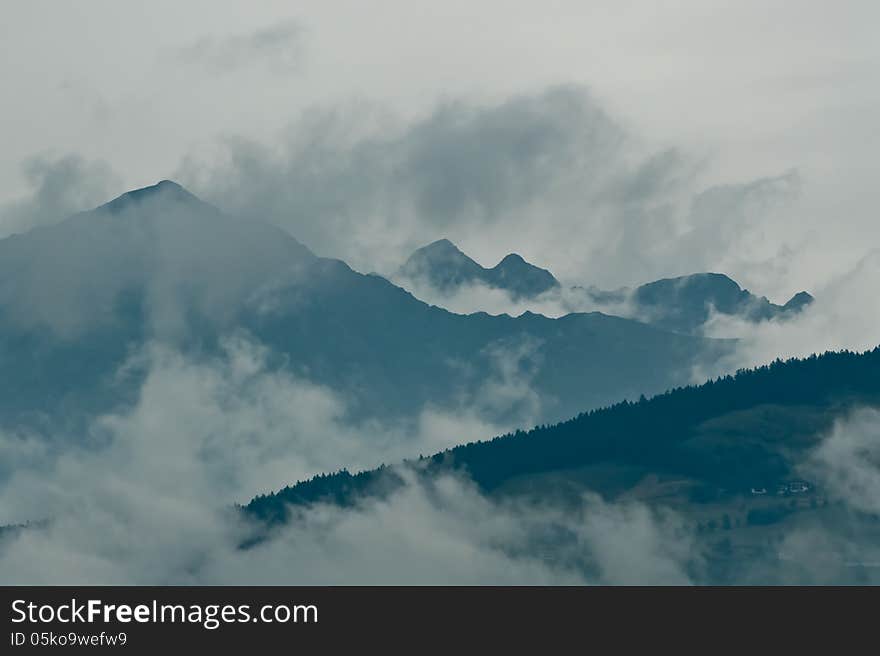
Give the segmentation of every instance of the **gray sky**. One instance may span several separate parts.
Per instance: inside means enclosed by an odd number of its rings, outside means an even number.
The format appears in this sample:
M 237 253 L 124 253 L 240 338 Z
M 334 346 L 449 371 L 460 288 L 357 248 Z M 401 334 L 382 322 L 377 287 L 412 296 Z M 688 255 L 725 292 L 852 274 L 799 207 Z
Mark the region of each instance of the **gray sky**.
M 742 337 L 730 369 L 830 348 L 869 348 L 880 333 L 880 230 L 876 154 L 880 124 L 880 3 L 854 0 L 485 1 L 360 1 L 0 0 L 0 237 L 59 219 L 125 191 L 172 176 L 223 209 L 276 222 L 319 254 L 342 257 L 359 269 L 389 272 L 416 246 L 447 236 L 487 266 L 514 249 L 568 281 L 610 287 L 701 270 L 723 271 L 777 303 L 806 288 L 818 297 L 797 321 L 742 326 L 714 317 L 710 334 Z M 138 354 L 152 366 L 135 407 L 95 420 L 107 447 L 58 452 L 28 435 L 0 435 L 0 461 L 12 473 L 0 492 L 0 522 L 57 514 L 48 531 L 27 532 L 0 555 L 0 579 L 26 582 L 371 582 L 393 574 L 397 582 L 553 582 L 579 580 L 524 553 L 529 537 L 548 518 L 535 508 L 498 507 L 459 481 L 441 479 L 433 491 L 411 484 L 388 502 L 345 513 L 319 508 L 265 547 L 241 552 L 239 528 L 208 508 L 320 471 L 374 464 L 445 447 L 451 436 L 487 437 L 508 430 L 489 419 L 499 399 L 531 412 L 531 385 L 500 366 L 468 406 L 445 413 L 426 406 L 412 432 L 390 425 L 347 427 L 345 398 L 298 378 L 269 371 L 260 346 L 236 341 L 228 349 L 229 362 L 195 362 L 161 349 Z M 607 505 L 597 501 L 571 524 L 577 554 L 594 554 L 600 583 L 682 582 L 695 554 L 677 519 L 654 515 L 638 504 Z M 875 511 L 880 478 L 860 457 L 876 433 L 876 412 L 839 424 L 811 464 L 817 480 L 858 510 Z M 804 572 L 821 572 L 812 561 L 828 544 L 798 534 L 787 536 L 786 550 L 803 554 Z M 291 543 L 305 569 L 290 565 Z
M 880 113 L 880 42 L 875 38 L 880 6 L 873 2 L 753 1 L 604 2 L 300 2 L 127 2 L 115 0 L 69 3 L 5 0 L 0 35 L 0 77 L 4 84 L 0 161 L 0 202 L 21 204 L 37 181 L 32 158 L 83 157 L 79 184 L 110 167 L 103 184 L 89 183 L 93 196 L 75 195 L 71 205 L 181 173 L 183 160 L 197 152 L 203 160 L 221 140 L 233 138 L 272 147 L 287 136 L 309 108 L 346 108 L 356 124 L 362 106 L 399 124 L 422 121 L 439 103 L 456 101 L 488 107 L 559 84 L 584 85 L 625 134 L 647 153 L 673 147 L 701 168 L 692 193 L 715 184 L 743 184 L 797 170 L 806 200 L 764 235 L 774 246 L 810 252 L 797 238 L 833 220 L 842 223 L 822 242 L 822 265 L 807 255 L 774 279 L 789 277 L 766 292 L 784 294 L 846 270 L 877 241 L 874 151 Z M 632 283 L 620 272 L 609 272 L 603 280 L 594 270 L 566 262 L 557 240 L 517 248 L 568 275 L 590 275 L 601 283 Z M 490 262 L 517 243 L 471 230 L 458 235 L 467 251 Z M 717 259 L 752 284 L 765 283 L 739 255 Z M 321 253 L 355 259 L 350 248 L 303 240 Z M 638 275 L 665 274 L 663 266 L 645 264 Z M 543 212 L 552 221 L 553 205 Z

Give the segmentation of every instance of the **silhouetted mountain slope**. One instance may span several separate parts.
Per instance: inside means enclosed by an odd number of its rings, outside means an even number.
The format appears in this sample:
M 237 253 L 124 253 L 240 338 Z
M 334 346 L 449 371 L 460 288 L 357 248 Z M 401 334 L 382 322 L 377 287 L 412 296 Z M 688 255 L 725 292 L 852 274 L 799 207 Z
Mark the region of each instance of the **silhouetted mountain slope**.
M 514 299 L 535 297 L 560 285 L 550 272 L 530 264 L 517 254 L 508 254 L 495 267 L 485 268 L 466 255 L 447 239 L 441 239 L 415 251 L 400 269 L 397 276 L 404 279 L 422 281 L 443 292 L 449 292 L 466 285 L 479 284 L 509 292 Z
M 866 353 L 830 353 L 801 360 L 780 361 L 693 387 L 679 388 L 637 403 L 624 402 L 582 414 L 564 422 L 459 446 L 419 461 L 424 475 L 451 470 L 462 470 L 486 492 L 504 490 L 532 480 L 526 487 L 534 494 L 548 493 L 548 474 L 569 474 L 568 482 L 607 494 L 620 484 L 608 481 L 608 471 L 626 471 L 631 485 L 645 474 L 675 475 L 695 481 L 694 494 L 712 497 L 726 490 L 741 490 L 757 483 L 765 484 L 792 476 L 791 467 L 831 424 L 856 404 L 880 404 L 880 347 Z M 364 495 L 382 494 L 403 483 L 393 469 L 384 467 L 354 475 L 346 471 L 318 477 L 252 500 L 245 509 L 254 516 L 274 522 L 285 518 L 287 506 L 326 502 L 351 505 Z
M 132 366 L 123 380 L 116 376 L 119 366 L 146 341 L 160 339 L 198 356 L 216 353 L 221 336 L 237 331 L 253 336 L 271 349 L 274 366 L 288 368 L 345 394 L 355 417 L 406 415 L 426 406 L 457 408 L 466 400 L 481 399 L 494 421 L 517 408 L 495 409 L 488 384 L 500 387 L 516 382 L 535 406 L 528 415 L 549 421 L 617 399 L 656 392 L 687 381 L 693 366 L 713 360 L 730 349 L 728 343 L 673 334 L 635 322 L 594 313 L 573 315 L 556 320 L 526 313 L 522 316 L 457 315 L 425 304 L 382 278 L 358 274 L 342 262 L 317 257 L 285 232 L 257 220 L 230 218 L 169 181 L 124 195 L 94 210 L 0 242 L 0 422 L 35 424 L 108 408 L 136 392 L 141 371 Z M 523 265 L 510 257 L 500 271 L 516 271 Z

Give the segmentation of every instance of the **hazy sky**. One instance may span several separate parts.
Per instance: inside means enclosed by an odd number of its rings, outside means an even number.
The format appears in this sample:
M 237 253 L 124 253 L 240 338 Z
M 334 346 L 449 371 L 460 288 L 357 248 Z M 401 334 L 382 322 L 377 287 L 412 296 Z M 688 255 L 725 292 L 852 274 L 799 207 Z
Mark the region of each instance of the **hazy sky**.
M 568 281 L 609 287 L 702 270 L 722 271 L 778 303 L 807 288 L 818 300 L 796 321 L 743 326 L 714 317 L 709 334 L 742 337 L 731 368 L 832 348 L 868 349 L 880 333 L 880 230 L 876 154 L 880 132 L 880 5 L 876 1 L 754 0 L 386 1 L 0 0 L 0 238 L 96 205 L 124 191 L 174 177 L 223 209 L 279 224 L 321 255 L 343 257 L 357 269 L 390 272 L 413 247 L 448 236 L 487 266 L 514 249 Z M 47 531 L 27 531 L 0 555 L 0 580 L 27 582 L 390 582 L 554 582 L 580 580 L 523 552 L 547 517 L 535 508 L 497 506 L 460 481 L 441 479 L 434 490 L 411 484 L 389 501 L 346 512 L 319 507 L 265 547 L 241 551 L 239 527 L 210 509 L 337 466 L 363 467 L 445 447 L 453 437 L 485 438 L 509 429 L 491 419 L 498 400 L 525 408 L 516 425 L 533 423 L 531 383 L 500 364 L 468 406 L 448 412 L 425 407 L 411 433 L 385 423 L 365 428 L 345 425 L 346 398 L 303 379 L 269 371 L 261 346 L 238 341 L 227 348 L 228 361 L 200 362 L 158 347 L 138 355 L 152 367 L 134 407 L 97 418 L 91 430 L 109 439 L 102 448 L 56 452 L 30 435 L 1 435 L 0 523 L 57 515 Z M 691 537 L 674 517 L 656 516 L 640 505 L 596 502 L 572 523 L 575 554 L 592 553 L 600 582 L 682 582 L 694 557 Z M 864 462 L 865 445 L 876 444 L 876 412 L 839 423 L 813 459 L 811 477 L 857 510 L 876 513 L 880 476 Z M 837 535 L 787 535 L 784 551 L 800 553 L 811 582 L 825 582 L 814 560 Z M 85 265 L 107 262 L 64 244 L 65 256 Z M 46 254 L 32 268 L 57 264 Z M 874 561 L 875 543 L 859 546 Z M 25 289 L 30 306 L 41 299 Z
M 796 234 L 812 221 L 841 222 L 827 256 L 841 255 L 837 273 L 851 266 L 867 245 L 863 232 L 873 226 L 879 191 L 873 182 L 876 135 L 880 133 L 880 42 L 876 38 L 880 4 L 866 1 L 684 1 L 670 2 L 584 1 L 310 2 L 169 2 L 4 0 L 0 39 L 0 77 L 3 81 L 3 120 L 0 124 L 0 202 L 21 199 L 35 183 L 26 176 L 28 158 L 78 155 L 91 165 L 106 164 L 114 174 L 102 188 L 108 193 L 141 186 L 179 173 L 184 159 L 230 137 L 273 146 L 309 108 L 346 108 L 356 122 L 360 107 L 380 108 L 396 121 L 419 121 L 445 100 L 492 106 L 520 94 L 537 94 L 557 84 L 585 85 L 622 130 L 652 152 L 673 146 L 701 165 L 701 184 L 744 183 L 797 170 L 810 201 L 778 228 Z M 491 259 L 513 244 L 474 237 L 473 254 Z M 792 277 L 812 285 L 813 260 L 796 267 Z M 793 279 L 770 291 L 787 293 L 801 287 Z M 535 246 L 533 257 L 548 257 Z

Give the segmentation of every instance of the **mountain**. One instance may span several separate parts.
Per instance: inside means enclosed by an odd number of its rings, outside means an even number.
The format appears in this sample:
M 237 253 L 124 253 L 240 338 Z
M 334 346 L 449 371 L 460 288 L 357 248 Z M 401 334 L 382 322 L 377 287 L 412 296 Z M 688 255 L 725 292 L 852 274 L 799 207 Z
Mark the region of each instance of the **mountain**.
M 447 294 L 462 286 L 480 284 L 509 292 L 514 299 L 533 298 L 549 290 L 559 287 L 559 283 L 550 272 L 530 264 L 517 254 L 508 254 L 493 268 L 485 268 L 466 255 L 447 239 L 441 239 L 415 251 L 398 271 L 396 277 L 401 279 L 422 281 Z
M 813 297 L 802 290 L 784 305 L 777 305 L 744 289 L 728 276 L 718 273 L 698 273 L 654 281 L 632 289 L 601 290 L 597 287 L 570 287 L 572 301 L 580 298 L 587 301 L 585 305 L 611 308 L 614 313 L 637 319 L 667 330 L 688 334 L 698 334 L 713 311 L 754 322 L 778 318 L 793 317 L 813 301 Z M 565 291 L 552 273 L 530 264 L 515 254 L 508 255 L 492 269 L 486 269 L 462 252 L 449 240 L 441 239 L 414 252 L 393 278 L 405 284 L 411 282 L 427 286 L 448 295 L 468 285 L 481 284 L 508 292 L 514 301 L 534 299 L 549 291 Z
M 410 417 L 426 406 L 459 410 L 463 399 L 485 398 L 490 420 L 509 420 L 510 408 L 497 407 L 486 394 L 512 383 L 525 387 L 536 405 L 532 419 L 546 422 L 619 399 L 657 392 L 688 381 L 694 366 L 711 363 L 731 350 L 730 342 L 679 335 L 629 320 L 591 312 L 553 319 L 529 313 L 519 316 L 459 315 L 426 304 L 381 277 L 359 274 L 339 260 L 320 258 L 283 231 L 253 218 L 229 217 L 170 181 L 130 192 L 98 208 L 0 242 L 0 426 L 31 426 L 54 434 L 58 422 L 68 423 L 134 399 L 145 371 L 133 365 L 120 377 L 120 368 L 146 343 L 160 339 L 198 358 L 217 354 L 225 334 L 245 334 L 266 346 L 272 354 L 272 367 L 285 368 L 345 395 L 353 419 Z M 513 258 L 500 271 L 516 271 L 520 265 Z
M 800 292 L 782 306 L 771 303 L 766 297 L 758 297 L 746 290 L 726 275 L 717 273 L 700 273 L 680 277 L 659 280 L 637 287 L 631 297 L 637 315 L 657 326 L 679 332 L 694 333 L 708 320 L 712 311 L 734 316 L 753 322 L 794 315 L 812 302 L 814 297 L 805 292 Z
M 114 375 L 137 348 L 151 340 L 187 341 L 189 350 L 198 350 L 200 341 L 212 342 L 220 331 L 234 328 L 245 299 L 264 284 L 298 270 L 316 259 L 306 248 L 278 228 L 259 222 L 232 219 L 169 180 L 127 193 L 106 204 L 50 225 L 0 240 L 0 426 L 28 426 L 55 433 L 56 422 L 75 423 L 82 415 L 105 410 L 137 391 L 137 377 L 126 385 Z
M 91 211 L 80 213 L 56 224 L 0 240 L 0 307 L 6 319 L 21 327 L 42 330 L 50 329 L 72 338 L 81 330 L 113 320 L 114 311 L 126 292 L 139 292 L 147 304 L 161 305 L 168 321 L 174 303 L 179 309 L 218 318 L 242 302 L 247 294 L 270 278 L 317 259 L 304 246 L 279 229 L 262 222 L 235 220 L 168 180 L 153 186 L 129 192 Z

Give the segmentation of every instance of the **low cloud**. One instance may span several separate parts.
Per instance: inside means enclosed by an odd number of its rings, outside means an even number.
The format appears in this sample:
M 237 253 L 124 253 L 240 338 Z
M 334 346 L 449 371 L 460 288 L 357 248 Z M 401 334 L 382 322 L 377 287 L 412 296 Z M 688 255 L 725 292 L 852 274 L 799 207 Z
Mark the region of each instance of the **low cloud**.
M 462 285 L 446 290 L 440 290 L 425 280 L 392 276 L 391 280 L 425 302 L 461 314 L 484 312 L 494 315 L 505 314 L 516 317 L 527 311 L 554 318 L 577 312 L 597 312 L 624 317 L 637 317 L 637 310 L 632 304 L 628 293 L 623 291 L 612 299 L 604 300 L 597 294 L 598 290 L 591 290 L 580 287 L 568 287 L 562 286 L 548 290 L 532 298 L 514 297 L 509 291 L 478 282 Z
M 7 583 L 207 584 L 683 584 L 712 582 L 712 540 L 699 533 L 686 508 L 676 510 L 635 500 L 607 500 L 590 493 L 562 502 L 548 497 L 486 496 L 467 479 L 453 474 L 425 477 L 416 464 L 396 469 L 405 484 L 386 497 L 361 499 L 353 508 L 319 505 L 294 510 L 290 522 L 250 549 L 238 548 L 252 528 L 230 506 L 257 485 L 266 490 L 277 475 L 305 470 L 330 450 L 358 454 L 356 445 L 340 449 L 340 442 L 353 437 L 335 418 L 337 410 L 319 389 L 265 375 L 253 345 L 230 345 L 229 362 L 212 374 L 205 367 L 182 363 L 172 355 L 156 356 L 156 377 L 145 384 L 140 403 L 131 412 L 104 417 L 96 423 L 91 445 L 47 458 L 37 449 L 3 438 L 4 453 L 15 453 L 21 464 L 3 482 L 2 512 L 5 519 L 22 512 L 49 522 L 0 537 L 0 574 Z M 877 485 L 880 477 L 876 455 L 880 413 L 862 409 L 840 422 L 801 463 L 802 473 L 832 502 L 768 530 L 762 552 L 748 556 L 737 565 L 737 582 L 766 583 L 876 582 Z M 317 421 L 321 433 L 306 434 Z
M 240 563 L 225 570 L 224 581 L 250 581 L 254 571 L 289 583 L 334 584 L 626 584 L 686 584 L 691 581 L 688 570 L 694 544 L 680 535 L 681 519 L 669 513 L 656 513 L 639 504 L 611 504 L 587 494 L 580 508 L 566 512 L 551 506 L 493 500 L 482 495 L 466 480 L 445 476 L 429 481 L 419 481 L 404 472 L 410 481 L 387 500 L 367 502 L 352 510 L 318 506 L 298 515 L 278 536 L 243 555 Z M 261 569 L 259 563 L 275 563 L 278 571 Z
M 250 529 L 239 516 L 202 497 L 197 480 L 184 476 L 169 487 L 167 478 L 153 481 L 127 469 L 117 459 L 115 475 L 82 478 L 68 491 L 71 496 L 66 512 L 44 526 L 27 529 L 0 542 L 0 572 L 8 583 L 49 584 L 396 584 L 686 584 L 691 582 L 688 572 L 696 555 L 694 541 L 681 533 L 686 524 L 670 513 L 657 513 L 637 503 L 611 504 L 589 495 L 579 510 L 565 512 L 549 506 L 490 500 L 466 480 L 446 475 L 426 481 L 405 468 L 399 471 L 408 482 L 386 499 L 365 501 L 353 509 L 319 505 L 295 514 L 290 523 L 256 546 L 245 550 L 238 548 Z
M 530 385 L 535 345 L 520 342 L 490 345 L 491 372 L 473 394 L 448 407 L 427 405 L 410 417 L 391 422 L 374 419 L 355 423 L 348 419 L 349 402 L 343 395 L 284 368 L 270 366 L 270 350 L 243 336 L 225 338 L 220 357 L 184 356 L 175 349 L 159 344 L 148 345 L 121 367 L 120 377 L 133 368 L 147 371 L 135 404 L 95 418 L 87 435 L 70 435 L 47 441 L 32 433 L 6 435 L 0 441 L 8 487 L 0 499 L 0 523 L 14 523 L 69 510 L 67 487 L 86 475 L 80 470 L 103 469 L 111 481 L 123 470 L 129 484 L 138 479 L 145 487 L 157 483 L 168 493 L 183 484 L 187 495 L 210 506 L 219 494 L 225 503 L 244 502 L 256 494 L 322 473 L 344 468 L 359 470 L 435 452 L 460 443 L 497 435 L 536 421 L 542 402 Z
M 586 499 L 583 512 L 570 518 L 558 509 L 488 500 L 465 479 L 449 476 L 428 480 L 403 467 L 406 485 L 385 500 L 368 500 L 353 510 L 319 506 L 308 511 L 272 539 L 246 551 L 237 548 L 250 530 L 231 506 L 251 496 L 342 465 L 358 469 L 492 435 L 501 428 L 482 419 L 483 414 L 507 414 L 519 420 L 538 403 L 527 386 L 527 372 L 536 344 L 494 344 L 490 356 L 498 360 L 497 370 L 468 406 L 445 412 L 427 407 L 408 433 L 402 426 L 352 425 L 345 420 L 345 401 L 333 392 L 287 373 L 269 370 L 263 348 L 242 337 L 227 340 L 224 358 L 198 361 L 157 345 L 139 355 L 150 367 L 135 406 L 96 418 L 85 439 L 41 442 L 38 437 L 2 436 L 0 447 L 11 462 L 0 480 L 0 516 L 5 524 L 44 519 L 47 523 L 0 538 L 0 574 L 7 583 L 188 583 L 257 582 L 322 583 L 395 582 L 524 583 L 635 582 L 634 575 L 655 582 L 686 582 L 681 547 L 668 542 L 677 522 L 636 506 L 612 507 L 595 498 Z M 561 551 L 553 541 L 558 534 L 568 536 Z M 629 545 L 623 552 L 611 544 L 616 538 Z
M 864 408 L 855 412 L 845 420 L 837 422 L 831 432 L 814 451 L 802 468 L 806 475 L 820 482 L 832 498 L 859 512 L 880 515 L 880 410 Z
M 510 251 L 546 265 L 565 283 L 612 288 L 706 270 L 729 273 L 754 289 L 773 279 L 770 293 L 790 285 L 790 261 L 800 235 L 784 230 L 804 186 L 796 170 L 734 184 L 704 186 L 705 161 L 676 148 L 652 149 L 616 121 L 586 88 L 563 86 L 513 97 L 494 104 L 449 100 L 423 116 L 407 120 L 389 115 L 382 107 L 360 105 L 307 111 L 272 148 L 239 139 L 228 139 L 202 157 L 196 152 L 183 162 L 178 176 L 204 196 L 240 215 L 261 217 L 282 226 L 320 254 L 340 257 L 359 270 L 390 273 L 416 248 L 438 238 L 448 237 L 481 261 L 495 261 Z
M 542 93 L 515 97 L 496 105 L 481 106 L 459 101 L 440 105 L 428 115 L 410 122 L 388 116 L 381 107 L 317 109 L 305 114 L 275 149 L 239 140 L 224 143 L 220 154 L 211 151 L 208 163 L 191 156 L 181 168 L 180 178 L 209 198 L 239 214 L 263 217 L 284 227 L 321 254 L 341 257 L 360 270 L 393 271 L 410 251 L 435 237 L 448 236 L 481 256 L 492 239 L 517 251 L 524 243 L 541 248 L 564 245 L 563 237 L 577 224 L 579 236 L 590 226 L 597 231 L 601 224 L 616 232 L 637 221 L 644 224 L 641 234 L 631 231 L 642 246 L 669 218 L 663 207 L 667 188 L 684 167 L 678 155 L 669 153 L 630 163 L 628 137 L 583 88 L 559 87 Z M 569 246 L 540 261 L 586 261 L 601 248 L 595 237 L 579 243 L 585 250 L 575 259 Z

